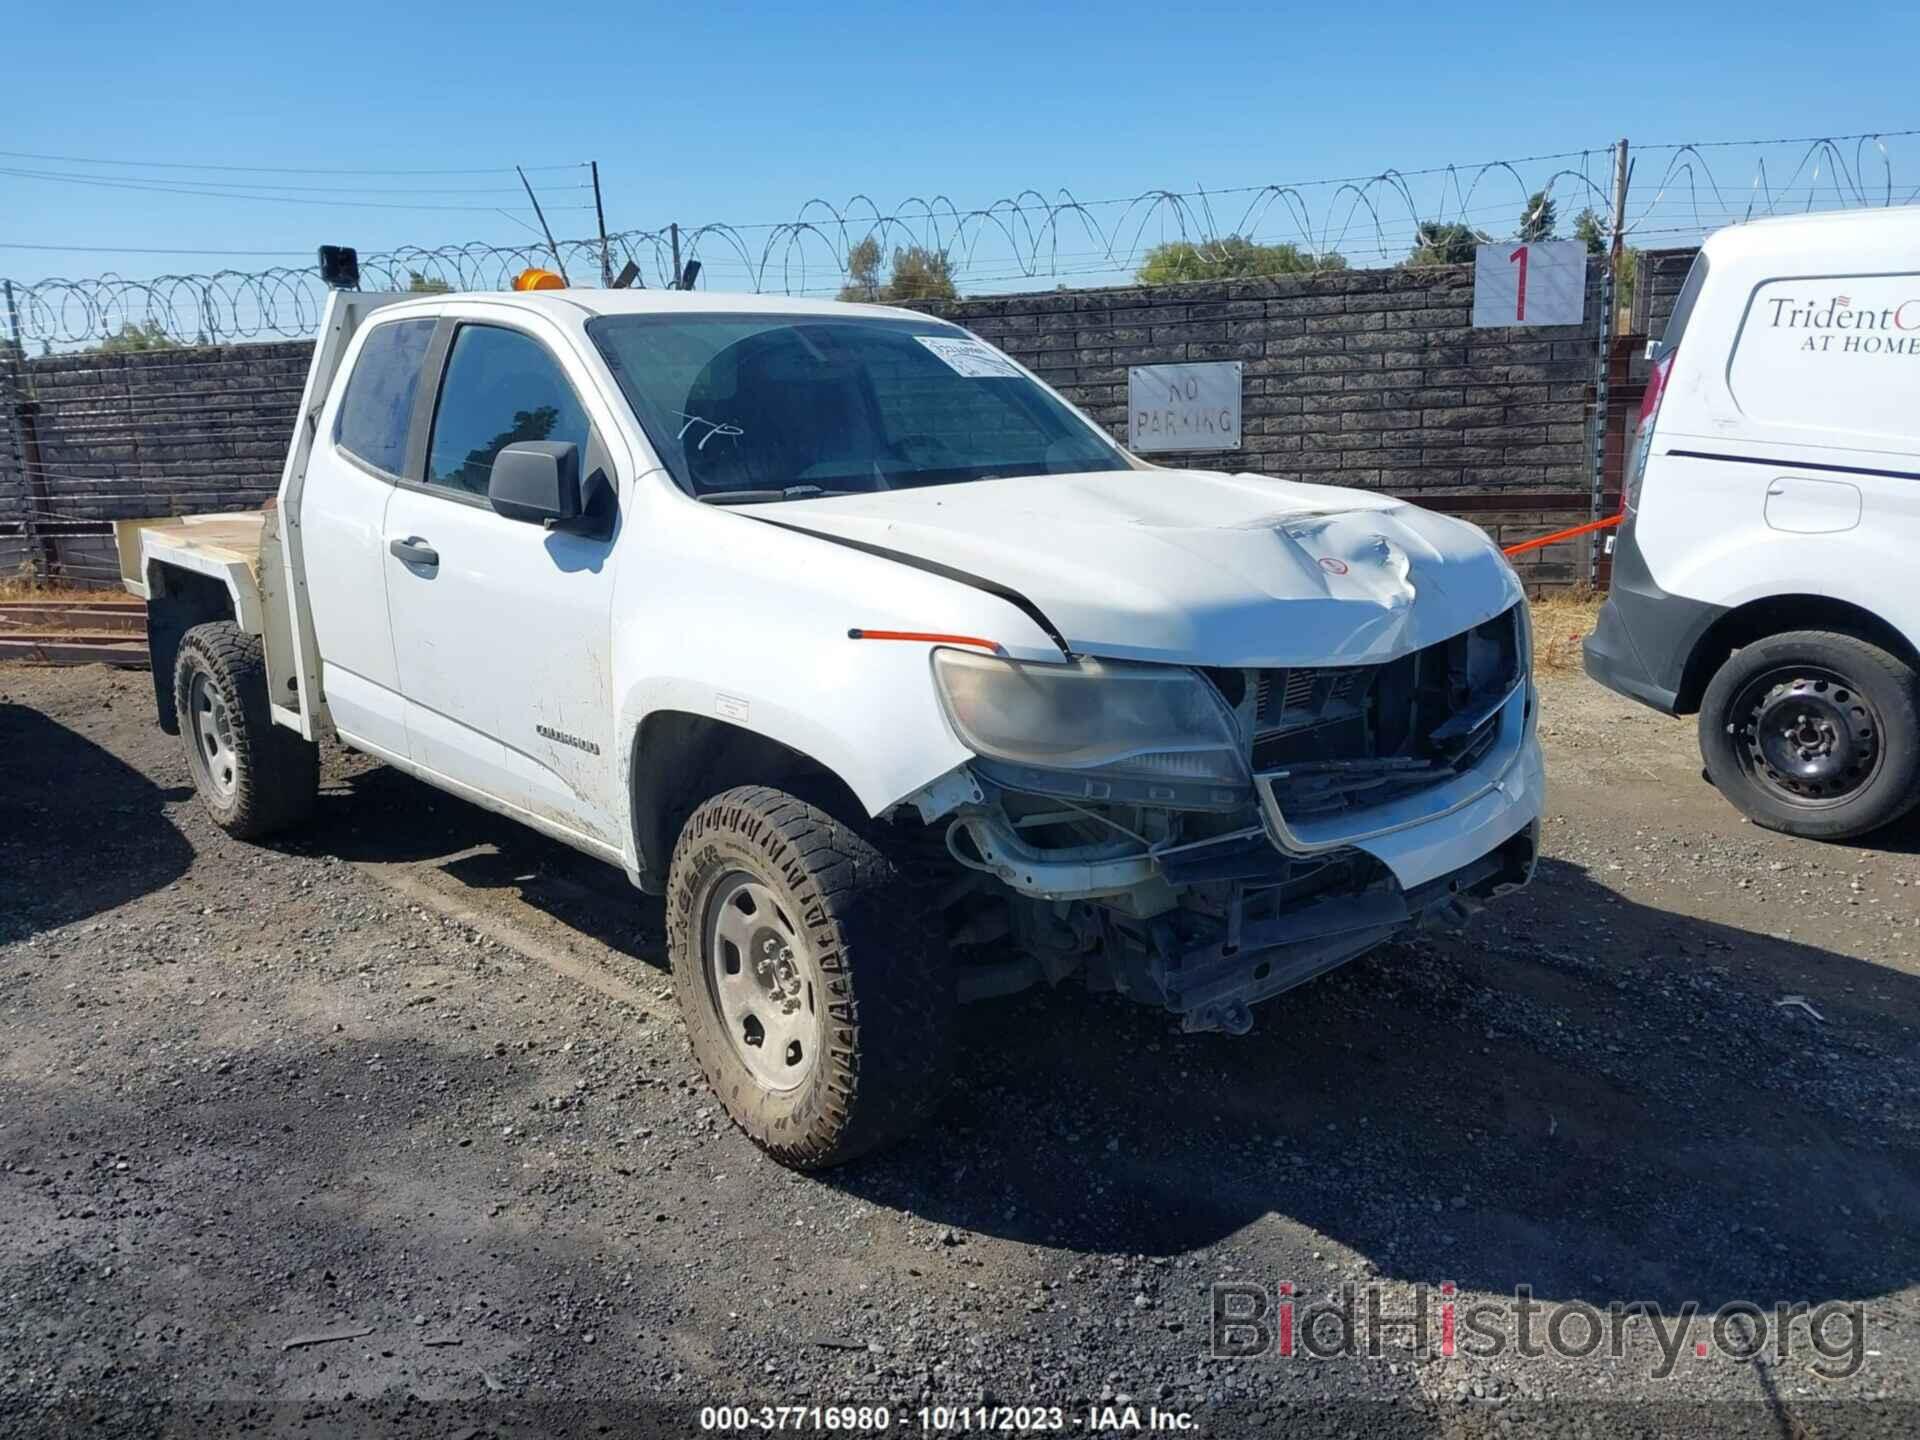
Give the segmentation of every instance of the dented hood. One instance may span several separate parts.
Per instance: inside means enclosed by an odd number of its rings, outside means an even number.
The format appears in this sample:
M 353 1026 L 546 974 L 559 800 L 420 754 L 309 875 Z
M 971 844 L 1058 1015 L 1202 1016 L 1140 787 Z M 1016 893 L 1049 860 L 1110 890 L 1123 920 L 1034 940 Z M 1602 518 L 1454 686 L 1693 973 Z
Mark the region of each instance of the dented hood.
M 1243 475 L 1159 469 L 1015 478 L 742 508 L 761 519 L 974 576 L 1019 593 L 1043 614 L 1076 653 L 1202 665 L 1268 667 L 1384 661 L 1443 639 L 1499 613 L 1523 596 L 1515 574 L 1481 531 L 1469 524 L 1371 493 Z

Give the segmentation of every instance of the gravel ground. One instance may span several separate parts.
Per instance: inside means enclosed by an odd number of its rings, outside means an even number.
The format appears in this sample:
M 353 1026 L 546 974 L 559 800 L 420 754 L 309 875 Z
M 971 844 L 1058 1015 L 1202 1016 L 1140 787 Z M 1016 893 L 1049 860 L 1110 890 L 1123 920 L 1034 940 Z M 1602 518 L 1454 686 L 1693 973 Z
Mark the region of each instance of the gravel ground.
M 931 1126 L 900 1150 L 815 1178 L 760 1159 L 697 1080 L 668 996 L 660 909 L 613 872 L 381 768 L 330 753 L 318 824 L 274 849 L 232 843 L 202 817 L 177 742 L 157 731 L 145 674 L 1 669 L 0 679 L 0 1417 L 4 1434 L 697 1433 L 702 1404 L 885 1404 L 914 1433 L 922 1404 L 1059 1406 L 1065 1430 L 1184 1414 L 1195 1433 L 1904 1434 L 1920 1429 L 1920 825 L 1855 848 L 1802 844 L 1749 827 L 1701 781 L 1689 726 L 1636 709 L 1573 675 L 1548 680 L 1543 723 L 1554 787 L 1539 879 L 1456 937 L 1393 946 L 1262 1008 L 1250 1037 L 1183 1036 L 1155 1012 L 1069 987 L 970 1009 L 962 1084 Z M 1270 1307 L 1265 1354 L 1208 1359 L 1213 1285 L 1293 1286 L 1300 1346 L 1282 1356 Z M 1356 1355 L 1306 1355 L 1308 1307 L 1352 1286 Z M 1538 1354 L 1549 1317 L 1568 1348 L 1631 1301 L 1659 1306 L 1657 1319 L 1622 1314 L 1620 1355 Z M 1795 1320 L 1781 1348 L 1775 1305 L 1824 1306 L 1825 1356 Z M 1712 1345 L 1712 1312 L 1741 1301 L 1760 1307 L 1721 1322 L 1729 1346 L 1764 1326 L 1757 1360 Z M 1372 1296 L 1388 1322 L 1427 1307 L 1429 1335 L 1366 1321 Z M 1513 1316 L 1523 1287 L 1539 1309 L 1525 1356 Z M 1456 1306 L 1456 1354 L 1441 1354 L 1442 1304 Z M 1314 1343 L 1339 1347 L 1337 1311 Z

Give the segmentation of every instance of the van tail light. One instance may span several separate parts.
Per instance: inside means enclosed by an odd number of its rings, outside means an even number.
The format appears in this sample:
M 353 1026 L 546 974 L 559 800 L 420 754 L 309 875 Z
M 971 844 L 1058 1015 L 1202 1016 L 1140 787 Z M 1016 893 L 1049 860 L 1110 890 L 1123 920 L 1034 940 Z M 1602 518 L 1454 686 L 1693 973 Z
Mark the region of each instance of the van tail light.
M 1629 511 L 1637 509 L 1657 416 L 1677 350 L 1667 348 L 1652 364 L 1645 389 L 1636 429 L 1633 452 L 1629 460 L 1623 496 L 1623 508 Z

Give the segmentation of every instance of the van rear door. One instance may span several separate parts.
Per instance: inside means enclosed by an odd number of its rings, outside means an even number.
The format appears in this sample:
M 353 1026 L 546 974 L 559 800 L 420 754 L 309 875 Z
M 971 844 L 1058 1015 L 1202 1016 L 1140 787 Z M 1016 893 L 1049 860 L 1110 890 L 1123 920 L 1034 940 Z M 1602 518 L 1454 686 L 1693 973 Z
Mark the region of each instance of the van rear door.
M 1880 615 L 1912 635 L 1920 625 L 1920 601 L 1909 583 L 1911 546 L 1920 532 L 1920 329 L 1919 211 L 1869 217 L 1834 217 L 1800 225 L 1735 227 L 1712 238 L 1681 336 L 1660 354 L 1665 382 L 1642 473 L 1629 479 L 1631 537 L 1654 584 L 1662 591 L 1727 609 L 1767 596 L 1798 593 L 1841 599 Z

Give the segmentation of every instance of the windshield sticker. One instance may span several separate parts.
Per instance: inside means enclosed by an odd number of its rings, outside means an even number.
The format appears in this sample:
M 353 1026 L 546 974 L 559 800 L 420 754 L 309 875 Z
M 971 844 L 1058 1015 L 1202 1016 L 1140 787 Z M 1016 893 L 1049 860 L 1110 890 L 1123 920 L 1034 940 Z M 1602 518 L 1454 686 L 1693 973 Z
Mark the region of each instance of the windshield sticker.
M 929 336 L 919 334 L 915 339 L 959 375 L 970 378 L 1021 378 L 1021 373 L 1011 361 L 979 340 L 969 337 Z

